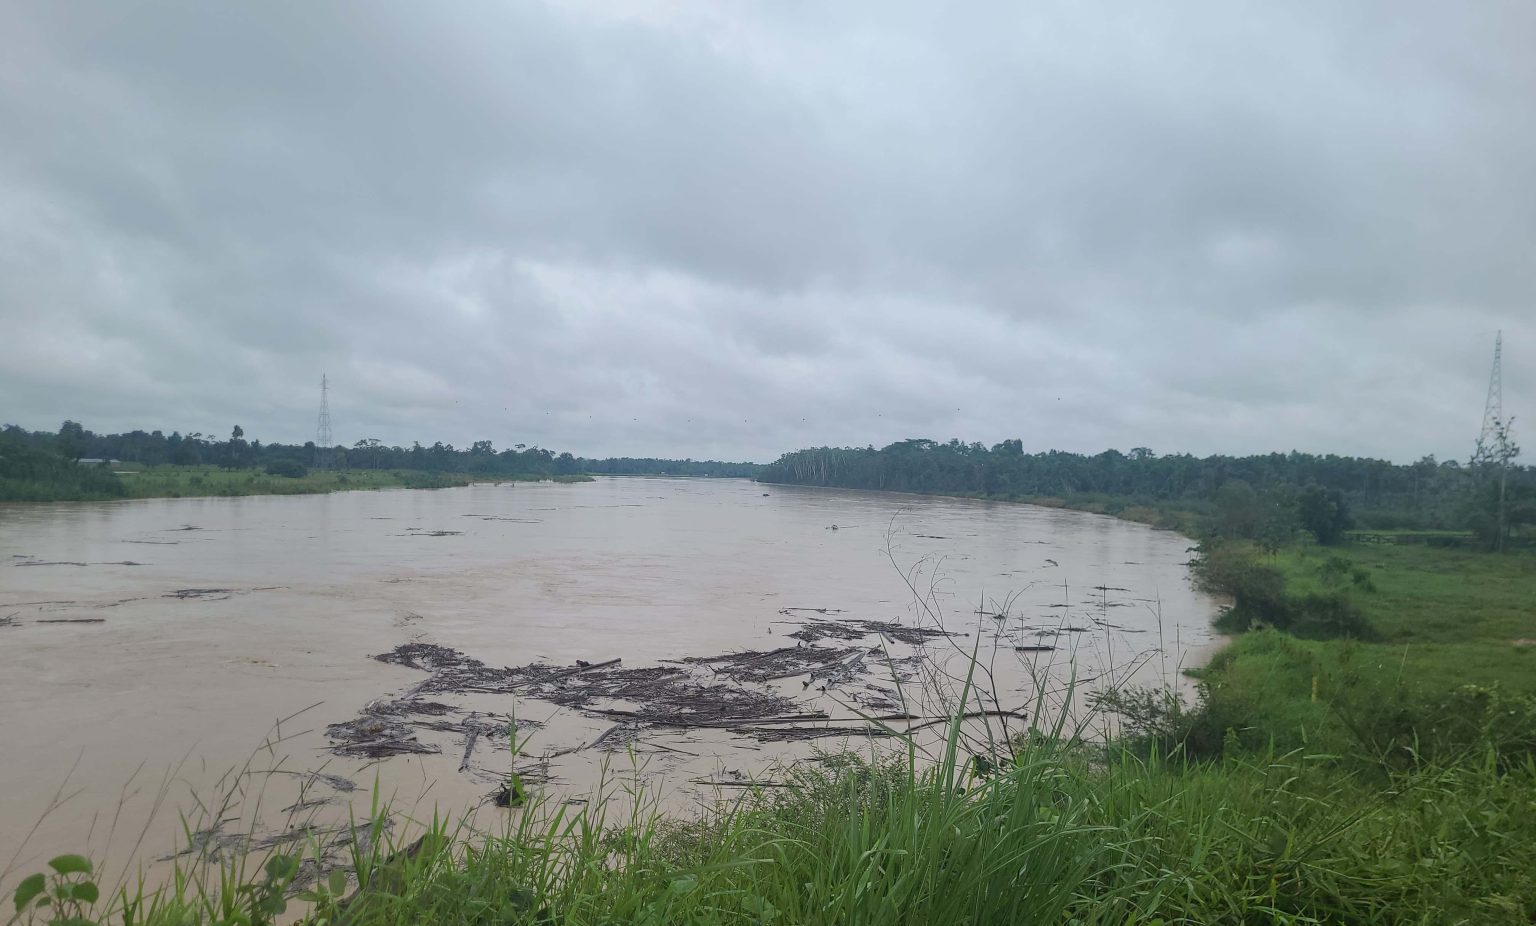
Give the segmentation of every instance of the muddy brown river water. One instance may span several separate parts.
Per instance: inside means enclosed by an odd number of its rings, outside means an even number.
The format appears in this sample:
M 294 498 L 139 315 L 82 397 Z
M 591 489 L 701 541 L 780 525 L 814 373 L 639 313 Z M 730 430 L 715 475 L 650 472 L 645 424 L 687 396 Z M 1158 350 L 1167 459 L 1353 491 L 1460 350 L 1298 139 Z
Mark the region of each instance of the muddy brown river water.
M 214 857 L 247 839 L 266 845 L 338 831 L 349 810 L 365 810 L 374 788 L 405 814 L 501 813 L 486 801 L 513 760 L 504 734 L 511 716 L 519 726 L 519 766 L 533 790 L 577 802 L 601 781 L 643 779 L 672 808 L 701 804 L 823 749 L 868 745 L 868 716 L 910 715 L 896 724 L 914 728 L 943 709 L 931 666 L 954 668 L 974 649 L 990 670 L 984 688 L 1009 734 L 1028 728 L 1037 685 L 1058 693 L 1065 680 L 1171 683 L 1211 640 L 1216 603 L 1189 587 L 1187 538 L 1104 517 L 1021 505 L 751 484 L 740 480 L 605 478 L 589 484 L 489 484 L 449 490 L 0 506 L 0 882 L 8 883 L 57 852 L 88 852 L 117 872 L 157 869 L 178 848 Z M 457 689 L 423 652 L 482 664 L 492 681 Z M 371 656 L 415 651 L 390 663 Z

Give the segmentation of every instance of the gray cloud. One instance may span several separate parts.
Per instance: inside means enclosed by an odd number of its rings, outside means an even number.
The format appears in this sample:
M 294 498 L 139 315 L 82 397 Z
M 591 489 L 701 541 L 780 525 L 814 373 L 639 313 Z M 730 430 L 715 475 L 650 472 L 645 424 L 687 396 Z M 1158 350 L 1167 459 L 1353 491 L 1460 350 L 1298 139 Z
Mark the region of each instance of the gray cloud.
M 42 428 L 71 416 L 100 431 L 142 426 L 223 431 L 237 421 L 262 439 L 308 439 L 321 371 L 332 376 L 338 439 L 530 442 L 578 452 L 768 458 L 797 446 L 954 437 L 1086 450 L 1140 445 L 1205 453 L 1303 449 L 1395 457 L 1466 456 L 1478 423 L 1493 330 L 1506 330 L 1508 411 L 1532 407 L 1536 342 L 1536 108 L 1536 9 L 1526 3 L 1034 4 L 629 3 L 225 5 L 14 4 L 0 12 L 0 418 Z

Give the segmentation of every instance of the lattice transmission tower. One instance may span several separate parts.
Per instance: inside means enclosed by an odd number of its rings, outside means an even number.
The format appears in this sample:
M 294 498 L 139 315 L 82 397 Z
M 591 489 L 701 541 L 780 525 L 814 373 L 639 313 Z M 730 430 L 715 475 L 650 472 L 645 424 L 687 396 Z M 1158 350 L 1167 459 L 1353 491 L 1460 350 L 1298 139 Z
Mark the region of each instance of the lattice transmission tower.
M 1474 470 L 1485 478 L 1497 478 L 1497 505 L 1493 549 L 1503 551 L 1509 530 L 1507 504 L 1507 483 L 1509 463 L 1521 453 L 1513 438 L 1511 427 L 1514 419 L 1504 417 L 1502 406 L 1502 331 L 1496 337 L 1493 365 L 1491 370 L 1482 428 L 1472 460 Z
M 1490 376 L 1481 431 L 1476 446 L 1473 462 L 1487 462 L 1490 456 L 1495 453 L 1506 426 L 1502 410 L 1502 331 L 1496 334 L 1494 356 Z
M 333 449 L 333 438 L 331 420 L 328 404 L 328 378 L 322 375 L 321 396 L 318 417 L 315 443 L 316 449 L 315 465 L 319 468 L 330 468 Z

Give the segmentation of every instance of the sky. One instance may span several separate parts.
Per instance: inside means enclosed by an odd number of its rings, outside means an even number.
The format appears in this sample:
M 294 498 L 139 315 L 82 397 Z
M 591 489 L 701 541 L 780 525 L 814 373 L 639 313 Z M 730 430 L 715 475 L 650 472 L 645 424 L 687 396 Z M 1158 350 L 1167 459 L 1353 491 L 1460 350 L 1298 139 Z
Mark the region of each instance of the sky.
M 533 444 L 579 454 L 769 460 L 797 447 L 882 445 L 915 436 L 1091 452 L 1145 446 L 1162 453 L 1327 452 L 1397 459 L 1468 457 L 1480 426 L 1496 330 L 1504 333 L 1504 411 L 1536 441 L 1536 5 L 1527 0 L 1331 2 L 763 2 L 571 0 L 564 2 L 128 3 L 0 3 L 0 421 L 51 429 L 69 417 L 98 432 L 156 428 L 292 442 L 313 439 L 323 374 L 338 442 Z

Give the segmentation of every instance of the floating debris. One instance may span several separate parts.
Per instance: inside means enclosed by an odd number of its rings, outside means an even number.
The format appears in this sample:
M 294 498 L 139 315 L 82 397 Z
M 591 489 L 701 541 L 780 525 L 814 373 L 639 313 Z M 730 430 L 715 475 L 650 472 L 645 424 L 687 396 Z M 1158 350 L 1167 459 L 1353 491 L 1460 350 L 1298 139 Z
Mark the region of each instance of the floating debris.
M 787 636 L 810 643 L 824 639 L 857 640 L 869 635 L 870 631 L 850 624 L 827 622 L 814 622 L 804 625 L 801 629 Z
M 830 648 L 807 646 L 803 644 L 767 651 L 753 651 L 710 657 L 694 657 L 683 661 L 708 666 L 717 674 L 744 681 L 766 682 L 808 674 L 811 680 L 847 681 L 863 669 L 862 660 L 870 654 L 879 655 L 880 650 L 860 647 Z
M 161 596 L 165 598 L 173 598 L 182 600 L 193 599 L 203 599 L 222 600 L 231 597 L 236 590 L 229 588 L 187 588 L 176 590 Z
M 365 715 L 354 720 L 328 725 L 326 732 L 328 737 L 338 743 L 331 748 L 339 754 L 357 757 L 378 758 L 409 753 L 422 754 L 438 754 L 442 750 L 438 747 L 420 742 L 416 737 L 411 726 L 399 720 L 393 720 L 381 715 Z

